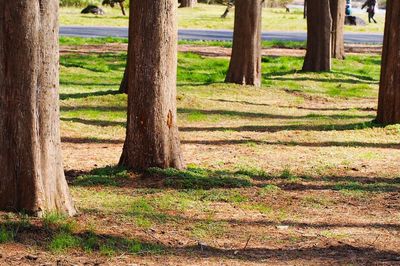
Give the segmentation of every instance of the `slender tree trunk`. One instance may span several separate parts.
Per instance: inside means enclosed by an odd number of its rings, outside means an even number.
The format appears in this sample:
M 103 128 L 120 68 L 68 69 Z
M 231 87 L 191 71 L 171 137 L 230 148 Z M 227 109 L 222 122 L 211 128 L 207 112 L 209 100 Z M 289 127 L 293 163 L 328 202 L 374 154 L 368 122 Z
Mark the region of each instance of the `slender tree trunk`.
M 400 123 L 400 1 L 396 0 L 388 0 L 387 3 L 386 14 L 386 18 L 383 47 L 381 75 L 379 95 L 377 122 L 385 124 L 391 124 Z
M 304 0 L 304 5 L 303 14 L 303 18 L 306 19 L 307 17 L 307 3 L 308 5 L 307 0 Z
M 30 214 L 40 216 L 47 212 L 55 211 L 73 215 L 75 211 L 63 171 L 60 142 L 58 92 L 58 84 L 59 80 L 58 69 L 58 0 L 14 0 L 12 1 L 0 1 L 0 134 L 0 209 L 14 211 L 25 211 Z
M 331 67 L 331 36 L 332 20 L 330 10 L 330 5 L 329 0 L 307 0 L 308 4 L 307 9 L 308 16 L 307 17 L 307 50 L 304 62 L 303 69 L 305 71 L 330 71 Z
M 238 84 L 260 86 L 261 84 L 261 19 L 262 15 L 261 4 L 262 0 L 235 0 L 235 17 L 233 43 L 232 53 L 229 67 L 225 82 L 237 83 Z
M 125 69 L 122 81 L 121 81 L 119 89 L 119 93 L 123 93 L 127 94 L 128 90 L 128 60 L 127 60 Z
M 127 94 L 128 92 L 128 80 L 129 66 L 128 68 L 129 60 L 129 46 L 128 44 L 127 56 L 126 64 L 124 72 L 123 79 L 121 81 L 119 89 L 119 93 L 123 93 Z M 128 35 L 128 42 L 129 44 L 129 36 L 129 32 Z
M 197 0 L 180 0 L 180 6 L 179 6 L 180 8 L 187 7 L 193 7 L 197 4 Z
M 345 0 L 330 0 L 330 7 L 332 19 L 332 37 L 331 35 L 332 41 L 332 57 L 337 59 L 341 59 L 341 60 L 345 58 L 344 39 L 344 32 L 345 12 L 345 8 L 346 4 Z
M 119 5 L 121 9 L 123 15 L 125 16 L 126 14 L 124 6 L 124 2 L 119 2 Z
M 129 44 L 128 114 L 127 133 L 122 156 L 119 164 L 135 170 L 142 170 L 152 167 L 168 168 L 169 167 L 180 168 L 184 166 L 180 150 L 180 143 L 178 134 L 176 104 L 177 42 L 176 0 L 165 0 L 153 1 L 133 0 L 130 11 Z

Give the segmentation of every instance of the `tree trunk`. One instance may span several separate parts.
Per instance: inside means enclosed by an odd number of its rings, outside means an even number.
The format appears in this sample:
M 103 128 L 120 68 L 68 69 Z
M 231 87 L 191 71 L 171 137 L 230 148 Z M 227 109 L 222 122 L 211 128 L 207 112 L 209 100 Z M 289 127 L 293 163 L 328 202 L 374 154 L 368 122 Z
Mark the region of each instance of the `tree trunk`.
M 180 0 L 179 3 L 180 1 L 180 6 L 179 6 L 180 8 L 187 7 L 193 7 L 197 4 L 197 0 Z
M 380 83 L 379 97 L 377 122 L 385 124 L 393 124 L 400 123 L 400 1 L 396 0 L 387 0 L 386 18 L 382 58 L 381 78 Z
M 58 0 L 14 0 L 12 1 L 0 1 L 0 141 L 0 209 L 12 211 L 24 211 L 32 215 L 41 216 L 47 212 L 57 212 L 74 215 L 75 211 L 63 171 L 60 142 L 58 92 L 59 81 L 58 68 L 59 53 L 58 46 Z
M 177 4 L 176 0 L 167 0 L 151 1 L 133 0 L 130 11 L 129 46 L 128 113 L 127 134 L 122 155 L 119 164 L 134 170 L 144 170 L 151 167 L 169 168 L 168 167 L 180 168 L 184 166 L 180 150 L 180 143 L 178 134 L 176 104 L 177 45 L 177 31 L 176 10 Z
M 128 59 L 126 65 L 123 78 L 120 84 L 119 93 L 123 93 L 127 94 L 128 90 Z
M 337 59 L 341 59 L 341 60 L 345 58 L 344 39 L 344 32 L 345 12 L 345 8 L 346 4 L 345 0 L 330 0 L 330 7 L 332 19 L 332 28 L 331 32 L 332 32 L 331 38 L 332 46 L 332 57 Z
M 124 6 L 124 2 L 119 2 L 120 7 L 123 15 L 126 16 L 126 14 Z
M 305 71 L 313 71 L 317 72 L 322 71 L 330 71 L 331 67 L 331 36 L 332 20 L 330 12 L 330 7 L 329 0 L 307 0 L 308 4 L 307 9 L 308 16 L 307 17 L 307 50 L 304 62 L 303 69 Z
M 262 0 L 236 0 L 235 5 L 235 15 L 234 30 L 232 54 L 228 71 L 225 82 L 237 83 L 238 84 L 260 86 L 261 84 L 261 19 L 262 15 L 261 4 Z
M 306 19 L 307 17 L 307 3 L 308 5 L 307 0 L 304 0 L 304 5 L 303 14 L 303 18 Z

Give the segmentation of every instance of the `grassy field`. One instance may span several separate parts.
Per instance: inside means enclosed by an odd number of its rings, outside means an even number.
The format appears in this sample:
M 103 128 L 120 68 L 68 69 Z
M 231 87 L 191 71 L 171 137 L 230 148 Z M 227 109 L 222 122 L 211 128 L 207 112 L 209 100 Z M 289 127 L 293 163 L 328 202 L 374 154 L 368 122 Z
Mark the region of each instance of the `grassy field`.
M 124 138 L 126 114 L 126 96 L 116 93 L 123 73 L 126 57 L 124 53 L 85 53 L 63 54 L 61 58 L 61 111 L 64 164 L 74 199 L 80 213 L 77 217 L 68 219 L 56 214 L 49 214 L 43 219 L 35 219 L 20 215 L 1 214 L 0 239 L 1 261 L 9 264 L 58 262 L 65 264 L 89 264 L 124 265 L 132 263 L 156 265 L 214 265 L 347 264 L 396 263 L 399 257 L 400 227 L 398 198 L 400 186 L 398 163 L 400 159 L 400 128 L 395 126 L 384 127 L 374 124 L 380 57 L 368 55 L 350 55 L 344 62 L 334 61 L 332 73 L 300 73 L 302 57 L 263 57 L 263 85 L 260 89 L 223 83 L 229 59 L 204 57 L 193 53 L 180 53 L 178 75 L 178 111 L 183 153 L 188 168 L 184 171 L 152 169 L 143 174 L 131 173 L 115 166 L 120 155 Z
M 200 4 L 196 7 L 191 9 L 178 9 L 179 27 L 193 29 L 233 29 L 233 12 L 225 19 L 220 18 L 226 7 L 218 5 L 210 5 Z M 82 15 L 79 8 L 61 8 L 61 14 L 60 21 L 61 25 L 75 25 L 98 26 L 128 26 L 128 17 L 124 17 L 119 9 L 104 8 L 107 14 L 103 16 L 87 15 Z M 268 9 L 263 10 L 263 20 L 262 27 L 264 31 L 306 31 L 306 21 L 303 19 L 302 10 L 294 10 L 290 13 L 286 13 L 284 9 Z M 383 33 L 384 23 L 384 16 L 377 14 L 378 24 L 369 24 L 364 27 L 354 27 L 346 26 L 346 31 L 357 32 L 378 32 Z M 367 13 L 360 16 L 367 21 Z

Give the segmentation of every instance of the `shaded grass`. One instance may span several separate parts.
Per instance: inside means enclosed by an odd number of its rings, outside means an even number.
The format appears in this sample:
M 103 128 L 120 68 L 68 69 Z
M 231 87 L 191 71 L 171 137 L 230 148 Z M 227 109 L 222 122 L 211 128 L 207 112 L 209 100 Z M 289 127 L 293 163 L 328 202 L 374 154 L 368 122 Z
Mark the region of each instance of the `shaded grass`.
M 148 170 L 150 174 L 155 174 L 167 177 L 170 177 L 163 182 L 166 186 L 183 189 L 209 189 L 217 187 L 218 188 L 222 187 L 226 188 L 243 187 L 248 187 L 252 185 L 248 176 L 237 173 L 232 173 L 221 171 L 210 171 L 205 169 L 195 168 L 189 168 L 186 170 L 181 171 L 174 169 L 163 169 L 153 168 Z
M 72 185 L 77 186 L 122 186 L 124 181 L 128 178 L 128 173 L 126 169 L 119 167 L 116 168 L 112 167 L 104 167 L 106 168 L 96 169 L 92 170 L 90 173 L 83 175 L 78 176 L 77 178 L 72 181 Z

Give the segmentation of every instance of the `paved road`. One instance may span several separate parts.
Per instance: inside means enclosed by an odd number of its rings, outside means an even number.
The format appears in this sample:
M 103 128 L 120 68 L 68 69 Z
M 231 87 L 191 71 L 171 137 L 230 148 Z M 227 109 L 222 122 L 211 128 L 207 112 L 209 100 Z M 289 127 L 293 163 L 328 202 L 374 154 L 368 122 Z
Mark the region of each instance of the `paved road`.
M 128 36 L 128 32 L 127 28 L 121 27 L 92 27 L 70 26 L 62 26 L 59 33 L 63 36 L 88 37 L 122 37 L 126 38 Z M 207 40 L 228 41 L 232 40 L 232 31 L 226 30 L 199 30 L 183 29 L 179 31 L 179 39 L 184 40 Z M 306 32 L 290 32 L 272 31 L 263 33 L 263 40 L 301 41 L 306 41 Z M 345 43 L 370 43 L 381 44 L 383 41 L 383 34 L 354 33 L 345 33 Z

